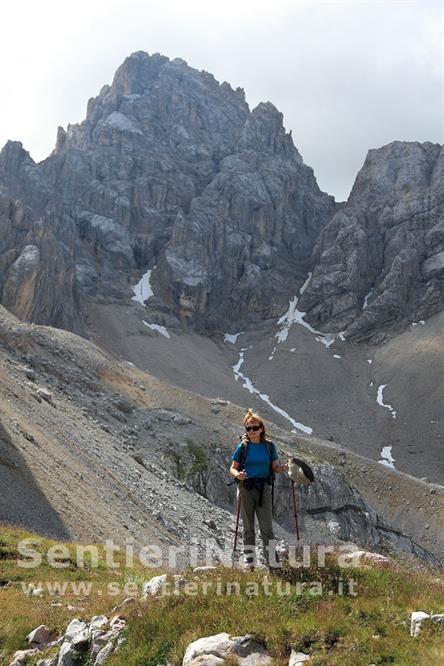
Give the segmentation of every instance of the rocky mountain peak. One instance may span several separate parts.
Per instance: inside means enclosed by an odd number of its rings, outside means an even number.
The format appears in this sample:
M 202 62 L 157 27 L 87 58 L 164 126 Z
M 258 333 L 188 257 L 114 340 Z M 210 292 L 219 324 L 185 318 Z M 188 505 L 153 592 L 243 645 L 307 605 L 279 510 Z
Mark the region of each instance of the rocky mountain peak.
M 270 101 L 265 102 L 260 102 L 252 111 L 247 119 L 241 135 L 240 148 L 254 150 L 258 152 L 267 152 L 276 156 L 280 155 L 289 159 L 293 158 L 302 165 L 302 158 L 293 143 L 291 132 L 286 133 L 283 123 L 283 115 Z
M 151 56 L 147 53 L 143 51 L 138 51 L 128 56 L 115 73 L 111 88 L 115 94 L 127 95 L 138 94 L 143 94 L 157 77 L 162 67 L 169 63 L 173 64 L 177 66 L 183 63 L 186 65 L 185 61 L 171 63 L 168 57 L 156 53 Z
M 8 140 L 0 153 L 0 173 L 6 177 L 16 177 L 22 167 L 27 165 L 31 166 L 35 166 L 35 162 L 31 157 L 28 151 L 23 148 L 22 142 L 16 141 Z
M 311 271 L 312 276 L 299 302 L 312 326 L 363 338 L 406 325 L 410 319 L 423 319 L 443 308 L 441 203 L 444 178 L 444 154 L 439 144 L 397 141 L 369 151 L 346 204 L 338 204 L 318 186 L 312 169 L 305 164 L 283 122 L 283 114 L 268 100 L 250 110 L 242 88 L 233 89 L 227 81 L 219 83 L 211 73 L 190 67 L 184 59 L 138 51 L 130 55 L 117 70 L 111 85 L 105 85 L 89 103 L 84 121 L 58 129 L 55 150 L 45 161 L 35 164 L 20 142 L 8 142 L 0 154 L 0 184 L 4 193 L 28 206 L 28 220 L 42 220 L 51 227 L 51 256 L 57 256 L 70 273 L 69 291 L 57 317 L 69 328 L 84 329 L 80 322 L 71 321 L 81 299 L 106 298 L 129 299 L 142 270 L 151 269 L 155 295 L 150 302 L 153 317 L 163 324 L 168 316 L 179 326 L 189 322 L 206 333 L 281 316 Z M 21 249 L 34 242 L 24 232 L 19 237 L 11 227 L 0 248 L 5 273 L 0 278 L 0 294 L 4 297 L 9 272 Z M 33 315 L 38 322 L 55 324 L 47 304 L 51 289 L 37 269 L 33 274 Z
M 348 202 L 352 204 L 364 205 L 371 209 L 380 206 L 383 199 L 394 203 L 401 197 L 414 194 L 432 184 L 432 176 L 441 152 L 441 145 L 428 142 L 410 142 L 394 141 L 384 146 L 369 150 L 364 163 L 357 176 L 349 197 Z
M 313 323 L 326 325 L 331 330 L 344 332 L 350 339 L 382 342 L 391 332 L 403 330 L 410 322 L 422 321 L 441 311 L 444 305 L 444 237 L 442 221 L 444 201 L 444 156 L 442 146 L 429 142 L 408 142 L 394 141 L 384 146 L 369 150 L 365 161 L 355 180 L 349 199 L 323 230 L 315 247 L 313 276 L 301 300 L 301 307 L 309 311 L 308 318 Z
M 94 149 L 98 145 L 137 144 L 137 148 L 152 153 L 155 145 L 161 143 L 163 152 L 174 152 L 172 159 L 177 159 L 178 154 L 189 162 L 196 158 L 207 158 L 213 153 L 217 159 L 233 151 L 238 143 L 240 134 L 250 112 L 243 89 L 239 88 L 235 90 L 225 81 L 220 84 L 211 73 L 191 67 L 181 58 L 170 59 L 158 53 L 151 55 L 140 50 L 128 57 L 117 71 L 111 85 L 103 86 L 98 96 L 91 98 L 88 103 L 86 118 L 81 124 L 68 125 L 66 137 L 59 131 L 55 153 L 74 149 L 87 150 Z

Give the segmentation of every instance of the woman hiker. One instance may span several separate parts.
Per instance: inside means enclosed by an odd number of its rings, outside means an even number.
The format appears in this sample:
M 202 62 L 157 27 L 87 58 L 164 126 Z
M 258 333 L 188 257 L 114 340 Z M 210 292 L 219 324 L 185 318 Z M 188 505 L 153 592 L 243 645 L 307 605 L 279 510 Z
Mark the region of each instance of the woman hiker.
M 245 433 L 232 456 L 232 464 L 229 473 L 238 481 L 237 497 L 241 504 L 241 512 L 243 524 L 243 543 L 245 563 L 251 571 L 254 567 L 255 537 L 255 513 L 258 519 L 265 557 L 268 566 L 277 565 L 277 554 L 275 548 L 275 539 L 272 523 L 272 481 L 275 473 L 282 473 L 288 470 L 288 463 L 281 465 L 278 459 L 278 455 L 275 445 L 268 437 L 262 418 L 250 408 L 244 418 Z M 275 559 L 273 563 L 272 553 Z

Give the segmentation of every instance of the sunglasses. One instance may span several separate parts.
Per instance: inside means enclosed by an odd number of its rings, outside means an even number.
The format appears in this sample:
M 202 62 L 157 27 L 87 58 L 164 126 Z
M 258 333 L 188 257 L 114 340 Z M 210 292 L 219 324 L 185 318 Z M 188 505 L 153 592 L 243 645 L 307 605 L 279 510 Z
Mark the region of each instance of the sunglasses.
M 248 431 L 256 431 L 260 430 L 261 426 L 259 425 L 255 425 L 251 426 L 245 426 L 245 430 Z

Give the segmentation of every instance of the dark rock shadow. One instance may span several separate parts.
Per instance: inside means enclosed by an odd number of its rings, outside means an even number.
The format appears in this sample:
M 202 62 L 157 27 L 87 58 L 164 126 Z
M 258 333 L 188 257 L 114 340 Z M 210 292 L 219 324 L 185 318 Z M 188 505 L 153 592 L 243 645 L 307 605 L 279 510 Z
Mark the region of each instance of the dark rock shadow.
M 23 457 L 14 445 L 9 434 L 0 421 L 0 523 L 5 523 L 26 528 L 34 532 L 53 538 L 64 540 L 72 540 L 73 536 L 60 517 L 51 505 L 32 475 Z

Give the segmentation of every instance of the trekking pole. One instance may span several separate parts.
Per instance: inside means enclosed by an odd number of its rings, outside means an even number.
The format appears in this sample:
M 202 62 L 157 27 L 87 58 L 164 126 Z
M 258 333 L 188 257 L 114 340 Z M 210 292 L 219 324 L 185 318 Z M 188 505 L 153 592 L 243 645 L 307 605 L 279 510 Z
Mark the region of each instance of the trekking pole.
M 295 518 L 296 530 L 297 538 L 298 542 L 300 538 L 299 531 L 298 522 L 296 505 L 295 488 L 295 483 L 293 479 L 292 481 L 292 487 L 293 505 Z
M 240 510 L 241 502 L 242 482 L 240 482 L 238 495 L 237 502 L 237 514 L 236 521 L 235 536 L 234 540 L 233 553 L 236 549 L 237 539 L 239 522 Z

